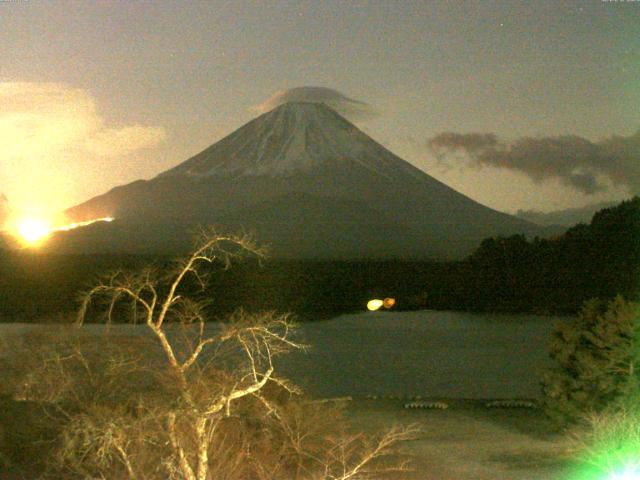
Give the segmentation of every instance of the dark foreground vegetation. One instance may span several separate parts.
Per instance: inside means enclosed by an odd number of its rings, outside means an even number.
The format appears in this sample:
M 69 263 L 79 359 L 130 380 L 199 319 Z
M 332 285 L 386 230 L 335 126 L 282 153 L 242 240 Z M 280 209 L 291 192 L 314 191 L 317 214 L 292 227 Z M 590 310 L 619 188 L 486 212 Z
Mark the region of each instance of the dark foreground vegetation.
M 408 467 L 405 461 L 393 455 L 393 446 L 414 437 L 418 430 L 411 426 L 391 428 L 374 437 L 351 432 L 334 407 L 304 397 L 300 389 L 276 372 L 273 360 L 291 351 L 303 349 L 287 316 L 269 313 L 249 314 L 241 310 L 225 320 L 213 334 L 205 334 L 206 300 L 190 296 L 183 287 L 185 281 L 205 282 L 201 266 L 247 254 L 261 257 L 261 252 L 249 238 L 205 235 L 191 255 L 161 271 L 145 269 L 130 274 L 119 272 L 106 277 L 83 296 L 75 325 L 61 325 L 34 331 L 24 339 L 23 348 L 16 347 L 0 364 L 2 409 L 13 409 L 24 419 L 21 430 L 0 414 L 0 475 L 7 472 L 31 478 L 72 479 L 101 478 L 105 479 L 186 480 L 332 480 L 402 478 Z M 107 322 L 117 319 L 142 324 L 144 329 L 132 336 L 112 335 L 106 328 L 100 339 L 83 334 L 81 326 L 91 309 L 105 311 Z M 30 455 L 26 462 L 23 451 Z
M 640 278 L 640 198 L 636 197 L 617 206 L 598 212 L 589 225 L 579 224 L 557 238 L 528 240 L 521 236 L 486 239 L 472 255 L 460 262 L 403 261 L 397 260 L 375 261 L 246 261 L 229 270 L 218 264 L 211 267 L 211 282 L 205 294 L 215 303 L 214 315 L 226 315 L 241 306 L 250 311 L 273 310 L 298 314 L 300 319 L 329 317 L 337 314 L 362 310 L 370 298 L 393 297 L 397 299 L 396 308 L 401 310 L 430 309 L 552 314 L 575 314 L 586 300 L 593 298 L 613 299 L 618 293 L 628 299 L 637 297 Z M 115 269 L 134 270 L 153 263 L 160 270 L 170 262 L 170 258 L 118 255 L 63 256 L 40 255 L 36 252 L 5 252 L 0 252 L 0 321 L 52 321 L 77 309 L 79 293 L 95 282 L 99 275 Z

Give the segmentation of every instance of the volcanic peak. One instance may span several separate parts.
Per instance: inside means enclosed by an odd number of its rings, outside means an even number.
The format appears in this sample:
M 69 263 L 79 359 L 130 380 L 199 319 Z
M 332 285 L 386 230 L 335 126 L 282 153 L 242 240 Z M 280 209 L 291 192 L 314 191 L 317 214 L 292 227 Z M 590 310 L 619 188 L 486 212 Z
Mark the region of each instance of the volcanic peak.
M 195 156 L 159 176 L 180 175 L 195 177 L 223 176 L 227 177 L 248 176 L 290 176 L 300 172 L 308 172 L 319 166 L 328 166 L 346 162 L 356 162 L 370 170 L 377 170 L 376 162 L 367 161 L 364 165 L 364 158 L 387 156 L 389 152 L 325 104 L 308 102 L 290 102 L 281 105 L 255 119 Z

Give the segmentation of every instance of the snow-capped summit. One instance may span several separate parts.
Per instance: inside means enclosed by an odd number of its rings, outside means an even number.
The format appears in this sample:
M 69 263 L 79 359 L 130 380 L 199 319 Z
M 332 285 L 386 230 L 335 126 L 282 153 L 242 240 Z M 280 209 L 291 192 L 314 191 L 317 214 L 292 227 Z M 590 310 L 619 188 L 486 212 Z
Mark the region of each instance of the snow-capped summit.
M 289 176 L 310 171 L 319 167 L 330 167 L 339 168 L 341 164 L 352 162 L 381 175 L 389 175 L 394 168 L 405 169 L 406 163 L 396 157 L 338 114 L 324 103 L 300 102 L 292 102 L 283 104 L 253 120 L 220 141 L 183 163 L 161 175 L 184 175 L 192 177 L 227 176 Z
M 117 219 L 109 224 L 95 225 L 61 235 L 49 244 L 58 251 L 171 253 L 188 249 L 191 241 L 190 231 L 197 225 L 215 224 L 227 230 L 254 231 L 258 240 L 270 246 L 273 257 L 316 258 L 454 258 L 469 253 L 485 238 L 493 235 L 521 233 L 538 235 L 543 233 L 530 223 L 485 207 L 448 187 L 387 150 L 329 107 L 321 103 L 292 102 L 284 104 L 258 117 L 190 159 L 148 181 L 139 181 L 119 187 L 68 210 L 66 214 L 76 222 L 109 216 Z

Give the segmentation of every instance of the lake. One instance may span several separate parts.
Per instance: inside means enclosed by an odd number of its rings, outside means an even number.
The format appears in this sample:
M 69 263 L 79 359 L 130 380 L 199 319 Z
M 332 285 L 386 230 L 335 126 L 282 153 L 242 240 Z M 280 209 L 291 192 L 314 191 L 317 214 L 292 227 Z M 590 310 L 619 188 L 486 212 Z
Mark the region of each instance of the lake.
M 470 399 L 539 398 L 539 375 L 548 364 L 548 346 L 551 330 L 560 318 L 530 315 L 478 314 L 463 312 L 416 311 L 412 312 L 372 312 L 344 315 L 328 320 L 301 324 L 299 331 L 300 339 L 311 346 L 306 353 L 296 352 L 277 360 L 276 367 L 281 376 L 290 378 L 312 395 L 320 397 L 377 395 L 382 396 Z M 6 354 L 20 342 L 20 334 L 42 326 L 31 324 L 0 324 L 0 355 Z M 135 334 L 145 332 L 142 326 L 116 325 L 109 327 L 123 334 Z M 82 328 L 97 335 L 106 327 L 100 325 L 87 325 Z M 207 328 L 211 333 L 218 327 L 211 323 Z

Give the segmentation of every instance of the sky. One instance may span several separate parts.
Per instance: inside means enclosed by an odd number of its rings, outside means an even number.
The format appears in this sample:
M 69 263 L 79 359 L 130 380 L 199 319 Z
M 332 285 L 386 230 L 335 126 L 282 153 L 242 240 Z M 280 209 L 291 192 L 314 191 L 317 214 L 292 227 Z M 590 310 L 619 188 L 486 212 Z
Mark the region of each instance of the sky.
M 377 141 L 431 175 L 485 205 L 510 213 L 522 209 L 548 211 L 625 198 L 640 192 L 640 1 L 480 1 L 430 2 L 394 1 L 208 1 L 204 2 L 24 1 L 0 1 L 0 196 L 0 209 L 5 202 L 21 214 L 46 214 L 67 208 L 119 185 L 155 175 L 183 161 L 249 121 L 267 107 L 307 86 L 302 92 L 333 94 L 338 110 L 351 99 L 363 108 L 341 112 Z

